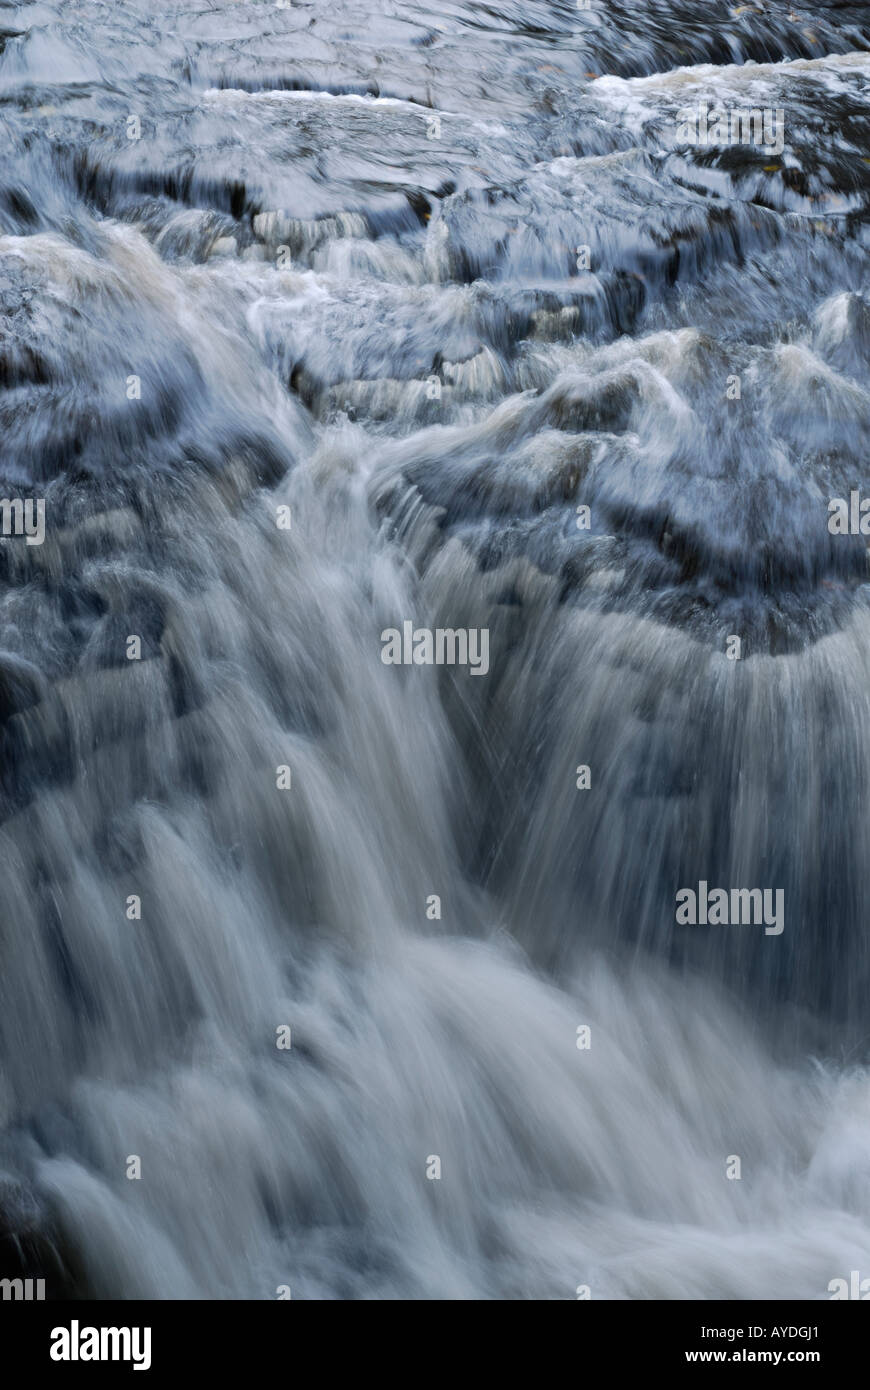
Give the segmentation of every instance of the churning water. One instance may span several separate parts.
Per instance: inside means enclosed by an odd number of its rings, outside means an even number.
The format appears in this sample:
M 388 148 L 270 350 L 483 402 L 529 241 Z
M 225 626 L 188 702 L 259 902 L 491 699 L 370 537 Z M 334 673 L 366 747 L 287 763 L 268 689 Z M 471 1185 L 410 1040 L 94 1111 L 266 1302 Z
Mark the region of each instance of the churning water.
M 51 1292 L 86 1297 L 322 1298 L 568 1298 L 807 1298 L 827 1299 L 830 1280 L 870 1269 L 870 609 L 865 536 L 831 534 L 828 501 L 870 486 L 870 277 L 870 11 L 863 5 L 702 6 L 695 0 L 310 1 L 278 6 L 251 0 L 44 0 L 0 7 L 0 481 L 5 499 L 44 499 L 45 541 L 0 541 L 0 1124 L 0 1275 L 44 1274 Z M 382 633 L 414 627 L 488 632 L 490 668 L 384 663 Z M 783 893 L 783 927 L 677 921 L 675 895 L 701 885 Z M 768 113 L 768 139 L 721 143 L 700 122 L 714 111 Z

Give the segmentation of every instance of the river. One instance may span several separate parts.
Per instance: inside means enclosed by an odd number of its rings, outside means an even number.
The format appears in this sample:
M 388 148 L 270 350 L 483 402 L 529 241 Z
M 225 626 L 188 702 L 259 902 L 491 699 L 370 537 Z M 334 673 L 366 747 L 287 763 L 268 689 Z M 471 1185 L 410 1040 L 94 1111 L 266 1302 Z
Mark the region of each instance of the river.
M 46 533 L 0 539 L 0 1275 L 45 1275 L 50 1295 L 92 1299 L 820 1299 L 854 1268 L 870 1277 L 870 817 L 870 586 L 861 525 L 831 530 L 831 502 L 870 492 L 870 6 L 829 3 L 702 5 L 696 0 L 355 1 L 42 0 L 0 6 L 0 479 L 4 499 L 39 499 Z M 385 634 L 487 634 L 477 662 L 387 659 Z M 716 890 L 769 893 L 779 915 L 717 922 L 699 904 Z M 696 920 L 678 920 L 680 892 L 692 891 Z

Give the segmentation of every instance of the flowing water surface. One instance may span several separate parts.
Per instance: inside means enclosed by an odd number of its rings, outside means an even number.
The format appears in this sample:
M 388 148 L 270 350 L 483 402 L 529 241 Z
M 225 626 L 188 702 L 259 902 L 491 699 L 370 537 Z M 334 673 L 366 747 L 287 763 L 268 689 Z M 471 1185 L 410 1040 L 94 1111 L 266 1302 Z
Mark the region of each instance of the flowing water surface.
M 571 1299 L 582 1284 L 597 1298 L 819 1298 L 852 1268 L 870 1276 L 870 603 L 865 536 L 830 534 L 828 502 L 870 486 L 870 5 L 533 0 L 305 0 L 287 5 L 221 0 L 43 0 L 0 7 L 0 486 L 4 497 L 45 499 L 45 542 L 0 541 L 0 1274 L 45 1274 L 51 1294 L 101 1298 L 300 1298 Z M 381 633 L 403 624 L 489 631 L 489 671 L 383 663 Z M 783 891 L 784 927 L 677 923 L 675 894 L 698 884 Z M 676 113 L 698 106 L 781 115 L 782 146 L 686 144 Z

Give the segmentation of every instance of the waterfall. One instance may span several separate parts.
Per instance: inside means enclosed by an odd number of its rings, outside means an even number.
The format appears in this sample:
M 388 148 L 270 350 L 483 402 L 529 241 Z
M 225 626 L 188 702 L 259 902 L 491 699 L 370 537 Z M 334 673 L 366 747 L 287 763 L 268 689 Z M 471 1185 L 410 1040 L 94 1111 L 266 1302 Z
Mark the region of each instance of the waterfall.
M 109 1299 L 828 1299 L 831 1280 L 870 1273 L 867 887 L 870 883 L 870 600 L 861 498 L 870 497 L 869 24 L 860 6 L 711 11 L 688 0 L 419 4 L 414 0 L 315 0 L 306 6 L 202 0 L 36 0 L 0 7 L 0 1075 L 0 1277 L 45 1278 L 48 1298 Z

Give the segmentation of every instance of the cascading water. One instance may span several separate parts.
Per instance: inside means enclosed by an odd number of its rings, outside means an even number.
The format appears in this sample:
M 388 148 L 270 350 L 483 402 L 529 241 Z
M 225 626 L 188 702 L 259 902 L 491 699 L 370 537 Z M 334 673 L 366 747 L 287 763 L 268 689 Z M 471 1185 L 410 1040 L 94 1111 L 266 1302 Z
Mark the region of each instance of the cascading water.
M 0 541 L 0 1275 L 44 1274 L 52 1297 L 145 1298 L 402 1298 L 635 1298 L 827 1298 L 830 1280 L 870 1266 L 867 893 L 870 889 L 870 610 L 865 538 L 830 532 L 828 502 L 869 486 L 870 20 L 866 6 L 701 7 L 686 0 L 579 6 L 560 0 L 274 4 L 199 0 L 40 0 L 0 7 L 0 481 L 4 497 L 45 500 L 45 541 Z M 782 891 L 783 927 L 677 922 L 675 895 L 700 884 Z M 385 663 L 383 633 L 405 625 L 488 633 L 488 667 Z M 781 112 L 782 146 L 680 141 L 678 110 Z

